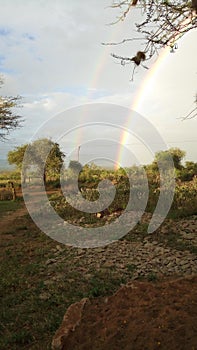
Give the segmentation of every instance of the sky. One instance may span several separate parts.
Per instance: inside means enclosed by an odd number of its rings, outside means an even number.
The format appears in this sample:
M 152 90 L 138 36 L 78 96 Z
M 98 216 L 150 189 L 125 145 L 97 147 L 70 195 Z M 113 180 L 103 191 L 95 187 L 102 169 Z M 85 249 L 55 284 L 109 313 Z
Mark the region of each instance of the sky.
M 132 112 L 128 109 L 133 109 L 143 117 L 137 120 L 145 126 L 143 118 L 155 129 L 168 147 L 178 147 L 186 151 L 186 160 L 197 161 L 197 118 L 184 121 L 180 120 L 194 107 L 194 98 L 196 93 L 197 69 L 196 57 L 197 51 L 197 31 L 190 32 L 182 39 L 178 41 L 178 48 L 175 53 L 166 52 L 152 62 L 149 69 L 138 68 L 135 72 L 134 78 L 131 82 L 132 65 L 122 66 L 109 55 L 113 52 L 134 56 L 137 48 L 137 41 L 125 46 L 106 46 L 101 43 L 116 42 L 134 35 L 134 24 L 139 18 L 140 14 L 134 10 L 128 17 L 126 21 L 112 24 L 117 19 L 118 11 L 110 8 L 111 0 L 62 1 L 25 0 L 0 0 L 0 72 L 4 78 L 4 84 L 0 91 L 1 95 L 21 95 L 23 108 L 18 110 L 24 120 L 22 128 L 10 133 L 8 141 L 0 143 L 0 159 L 1 169 L 5 164 L 8 151 L 19 145 L 30 142 L 40 136 L 52 138 L 54 141 L 59 140 L 60 144 L 67 156 L 67 161 L 78 158 L 83 163 L 99 158 L 111 162 L 118 161 L 120 165 L 129 166 L 135 157 L 135 163 L 150 163 L 154 156 L 152 151 L 159 151 L 162 143 L 149 140 L 152 144 L 149 148 L 134 131 Z M 102 112 L 108 114 L 106 119 L 99 116 L 99 103 L 106 107 Z M 58 119 L 59 113 L 63 113 L 62 118 Z M 128 157 L 128 152 L 132 153 L 132 157 Z M 130 132 L 125 136 L 126 129 Z M 88 126 L 86 122 L 94 124 Z M 98 126 L 98 121 L 103 124 Z

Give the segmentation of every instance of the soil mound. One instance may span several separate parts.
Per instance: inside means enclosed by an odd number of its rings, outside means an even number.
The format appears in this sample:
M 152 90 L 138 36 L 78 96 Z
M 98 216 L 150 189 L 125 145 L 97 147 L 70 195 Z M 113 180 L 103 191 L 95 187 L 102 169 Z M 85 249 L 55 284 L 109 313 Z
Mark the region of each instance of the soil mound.
M 53 342 L 53 349 L 70 350 L 133 350 L 152 350 L 156 349 L 169 350 L 193 350 L 197 349 L 197 276 L 191 276 L 189 277 L 155 282 L 139 281 L 134 281 L 125 286 L 120 288 L 113 296 L 94 299 L 84 299 L 78 303 L 72 304 L 67 311 L 64 317 L 64 321 L 54 337 Z M 80 311 L 76 317 L 76 310 Z

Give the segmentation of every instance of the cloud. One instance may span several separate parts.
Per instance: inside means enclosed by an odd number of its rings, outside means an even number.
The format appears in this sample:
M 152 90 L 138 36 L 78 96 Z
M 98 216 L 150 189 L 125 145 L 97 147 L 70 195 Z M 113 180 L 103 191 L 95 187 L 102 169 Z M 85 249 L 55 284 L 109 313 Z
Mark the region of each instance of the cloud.
M 6 27 L 2 27 L 1 25 L 0 30 L 0 36 L 5 36 L 9 35 L 11 31 L 7 28 Z
M 132 56 L 135 51 L 137 43 L 133 42 L 125 46 L 105 46 L 100 44 L 104 42 L 115 42 L 131 36 L 132 23 L 136 22 L 138 14 L 134 11 L 132 15 L 124 22 L 109 26 L 108 23 L 115 21 L 117 13 L 106 7 L 110 5 L 110 0 L 86 0 L 86 2 L 72 1 L 28 1 L 23 0 L 7 1 L 0 0 L 1 9 L 0 16 L 0 69 L 5 77 L 5 83 L 1 89 L 1 93 L 7 95 L 23 95 L 23 107 L 21 112 L 25 119 L 24 127 L 12 133 L 9 147 L 23 143 L 30 139 L 39 126 L 54 115 L 68 108 L 88 102 L 113 103 L 128 107 L 132 106 L 138 91 L 144 83 L 147 71 L 138 68 L 134 78 L 134 82 L 129 82 L 132 75 L 132 65 L 120 66 L 109 54 L 113 52 Z M 197 159 L 195 144 L 179 143 L 189 138 L 194 139 L 196 127 L 196 119 L 182 124 L 178 118 L 186 114 L 193 102 L 193 97 L 196 91 L 196 61 L 197 43 L 195 39 L 196 31 L 179 42 L 177 52 L 168 56 L 158 71 L 151 86 L 147 84 L 146 94 L 141 101 L 139 112 L 148 118 L 158 129 L 167 141 L 174 141 L 183 148 L 187 148 L 188 156 Z M 8 147 L 3 145 L 4 150 Z
M 42 93 L 45 91 L 53 90 L 59 87 L 64 88 L 65 85 L 77 86 L 87 85 L 89 80 L 90 87 L 95 83 L 94 76 L 99 75 L 98 79 L 99 85 L 106 84 L 108 88 L 114 89 L 114 78 L 116 70 L 118 85 L 122 85 L 124 74 L 122 70 L 118 70 L 110 57 L 110 47 L 101 46 L 101 42 L 113 40 L 114 36 L 118 38 L 122 37 L 124 26 L 106 26 L 110 18 L 110 12 L 104 8 L 109 5 L 107 0 L 99 2 L 95 1 L 87 1 L 85 6 L 79 3 L 65 3 L 61 1 L 48 1 L 47 6 L 42 2 L 31 2 L 19 1 L 15 7 L 12 1 L 2 5 L 1 10 L 0 17 L 2 25 L 7 25 L 10 29 L 5 42 L 0 40 L 0 52 L 4 52 L 6 58 L 5 69 L 12 69 L 16 74 L 16 79 L 18 86 L 19 93 Z M 14 11 L 14 16 L 9 15 Z

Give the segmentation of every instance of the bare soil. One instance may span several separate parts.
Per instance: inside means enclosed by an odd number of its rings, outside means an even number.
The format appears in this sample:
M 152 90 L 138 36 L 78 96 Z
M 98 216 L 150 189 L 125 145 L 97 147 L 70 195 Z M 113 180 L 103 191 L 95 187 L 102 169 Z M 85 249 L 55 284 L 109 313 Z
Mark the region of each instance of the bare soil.
M 197 349 L 197 277 L 189 277 L 189 278 L 169 280 L 155 283 L 135 281 L 119 289 L 113 296 L 100 298 L 92 300 L 86 303 L 79 326 L 77 326 L 74 332 L 70 332 L 68 337 L 64 341 L 63 350 L 71 349 L 74 350 L 117 350 L 121 349 L 128 350 L 148 350 L 159 349 L 180 350 Z
M 1 241 L 0 248 L 1 258 L 8 266 L 5 270 L 3 293 L 5 313 L 3 312 L 2 334 L 7 337 L 2 344 L 2 349 L 26 349 L 43 350 L 50 349 L 51 339 L 61 321 L 55 315 L 64 310 L 72 303 L 80 300 L 79 294 L 88 295 L 88 300 L 84 307 L 81 317 L 74 331 L 69 332 L 68 336 L 63 338 L 62 350 L 154 350 L 158 349 L 167 350 L 197 350 L 197 278 L 196 235 L 197 221 L 195 217 L 174 222 L 170 221 L 164 224 L 163 228 L 152 238 L 146 237 L 139 232 L 135 232 L 123 240 L 106 247 L 92 250 L 78 249 L 57 244 L 40 233 L 27 215 L 25 205 L 19 209 L 2 217 L 0 225 L 1 231 Z M 116 288 L 115 282 L 119 277 L 124 278 L 127 284 L 120 287 L 113 295 L 94 298 L 95 294 L 103 292 L 102 277 L 98 282 L 96 273 L 101 275 L 107 271 L 114 276 L 113 282 Z M 10 299 L 6 298 L 5 287 L 10 294 Z M 174 240 L 174 234 L 180 230 L 177 240 Z M 105 274 L 105 285 L 109 282 Z M 160 273 L 162 264 L 164 273 Z M 50 313 L 50 325 L 47 318 Z M 11 264 L 12 258 L 17 261 Z M 93 281 L 99 284 L 92 286 Z M 15 273 L 10 277 L 12 269 Z M 43 330 L 39 333 L 43 323 Z M 171 232 L 172 227 L 175 232 Z M 155 268 L 154 273 L 150 274 Z

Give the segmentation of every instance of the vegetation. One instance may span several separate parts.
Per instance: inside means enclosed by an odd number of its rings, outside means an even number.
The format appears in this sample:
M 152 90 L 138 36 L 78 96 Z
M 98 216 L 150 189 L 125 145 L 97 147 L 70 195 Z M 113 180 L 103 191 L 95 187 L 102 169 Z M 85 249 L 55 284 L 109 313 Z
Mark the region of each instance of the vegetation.
M 171 148 L 170 150 L 162 151 L 156 153 L 155 158 L 155 163 L 158 162 L 163 163 L 165 166 L 165 162 L 168 162 L 169 158 L 169 156 L 171 156 L 174 164 L 175 169 L 181 170 L 180 169 L 184 168 L 183 167 L 181 163 L 186 154 L 186 153 L 178 148 Z
M 197 200 L 197 163 L 189 161 L 182 163 L 185 156 L 185 152 L 177 148 L 172 148 L 166 151 L 161 151 L 155 154 L 155 158 L 152 164 L 147 165 L 143 168 L 134 165 L 126 169 L 121 168 L 117 170 L 105 169 L 94 164 L 82 166 L 78 161 L 71 161 L 68 168 L 63 171 L 63 180 L 62 185 L 72 190 L 75 186 L 75 173 L 79 175 L 78 179 L 79 193 L 79 201 L 81 196 L 91 202 L 99 199 L 99 194 L 97 189 L 100 182 L 105 179 L 110 180 L 116 188 L 116 194 L 114 199 L 110 206 L 103 211 L 97 216 L 93 213 L 88 213 L 80 212 L 67 202 L 65 197 L 59 192 L 50 198 L 52 204 L 59 214 L 66 220 L 76 221 L 81 220 L 81 224 L 101 225 L 119 215 L 124 211 L 127 206 L 132 186 L 132 206 L 134 210 L 140 209 L 141 202 L 138 198 L 145 199 L 146 193 L 146 182 L 148 178 L 148 188 L 149 192 L 148 201 L 146 207 L 147 212 L 153 213 L 155 209 L 160 193 L 160 176 L 158 164 L 162 164 L 162 168 L 165 172 L 169 157 L 173 160 L 175 169 L 176 183 L 174 198 L 169 215 L 173 217 L 178 217 L 196 214 L 197 210 L 196 206 Z M 34 146 L 37 151 L 35 154 L 40 156 L 39 162 L 33 155 L 28 165 L 38 162 L 41 170 L 43 166 L 42 155 L 45 151 L 44 147 L 48 146 L 48 141 L 52 149 L 45 167 L 46 186 L 55 189 L 60 188 L 59 174 L 62 166 L 64 155 L 60 150 L 58 145 L 49 140 L 46 139 L 34 141 L 32 148 L 32 153 L 34 156 Z M 18 171 L 22 169 L 23 158 L 27 145 L 24 145 L 10 152 L 8 156 L 9 162 L 17 165 Z M 15 184 L 17 184 L 19 172 L 9 174 L 10 178 L 15 178 Z M 3 179 L 9 180 L 5 173 L 1 175 L 0 181 L 4 187 L 6 183 Z M 109 190 L 106 187 L 106 196 Z M 166 188 L 168 187 L 168 183 L 166 183 Z
M 20 99 L 19 95 L 14 97 L 12 96 L 5 96 L 7 97 L 0 96 L 0 140 L 4 140 L 10 132 L 12 130 L 20 126 L 21 122 L 21 116 L 14 112 L 13 109 L 17 107 Z M 0 87 L 3 83 L 2 79 L 0 76 Z
M 19 172 L 21 172 L 22 179 L 22 183 L 25 183 L 26 181 L 26 173 L 28 166 L 27 164 L 25 168 L 25 163 L 23 167 L 23 161 L 24 155 L 28 145 L 26 144 L 22 146 L 20 146 L 15 148 L 15 150 L 9 152 L 8 155 L 8 161 L 10 165 L 14 164 Z
M 0 293 L 1 301 L 0 346 L 2 350 L 32 349 L 36 350 L 45 349 L 50 349 L 51 339 L 61 322 L 66 309 L 70 304 L 79 300 L 83 297 L 94 297 L 110 295 L 134 276 L 138 266 L 126 256 L 123 263 L 123 254 L 115 263 L 117 248 L 111 254 L 109 261 L 102 255 L 102 248 L 88 250 L 68 247 L 57 243 L 38 230 L 28 215 L 17 218 L 17 211 L 15 221 L 10 225 L 11 212 L 23 206 L 22 201 L 0 201 L 2 239 L 0 254 L 1 264 L 0 268 L 1 280 Z M 49 196 L 51 203 L 61 216 L 77 225 L 97 225 L 101 226 L 120 215 L 121 211 L 125 209 L 130 191 L 130 185 L 124 169 L 113 170 L 100 168 L 93 164 L 84 166 L 79 175 L 79 187 L 83 196 L 90 201 L 98 198 L 97 186 L 100 181 L 107 178 L 116 186 L 117 194 L 111 206 L 101 213 L 98 217 L 94 214 L 80 213 L 71 207 L 60 193 L 60 189 L 53 194 Z M 177 179 L 174 200 L 170 214 L 174 221 L 180 217 L 197 214 L 197 163 L 189 162 L 182 163 L 184 152 L 176 149 L 170 149 L 170 154 L 175 157 Z M 166 229 L 163 231 L 159 229 L 151 235 L 147 235 L 148 222 L 138 223 L 134 229 L 121 239 L 128 243 L 143 241 L 147 239 L 157 241 L 162 246 L 197 255 L 197 247 L 175 231 L 171 219 L 166 221 Z M 166 162 L 166 151 L 157 154 L 153 163 L 144 167 L 149 183 L 149 197 L 146 212 L 153 212 L 159 193 L 159 174 L 156 160 Z M 136 185 L 136 195 L 143 192 L 143 179 L 144 173 L 140 167 L 132 166 L 126 170 L 132 180 L 132 186 Z M 139 279 L 145 278 L 152 283 L 157 281 L 159 277 L 155 271 L 148 271 L 146 276 L 142 275 Z M 0 173 L 0 180 L 6 182 L 12 175 L 18 181 L 18 172 L 13 173 Z M 72 169 L 66 169 L 68 185 L 72 187 Z M 7 219 L 6 231 L 4 224 Z M 52 180 L 47 179 L 47 183 Z M 56 184 L 55 180 L 51 183 Z
M 80 172 L 82 170 L 82 166 L 80 162 L 73 160 L 72 159 L 69 163 L 69 166 L 68 167 L 71 171 L 76 172 Z
M 123 212 L 127 205 L 130 193 L 130 189 L 127 177 L 121 176 L 121 182 L 117 183 L 118 174 L 114 173 L 113 182 L 116 187 L 116 195 L 114 200 L 111 205 L 97 216 L 93 214 L 81 212 L 72 207 L 60 193 L 53 195 L 50 199 L 52 204 L 56 210 L 65 220 L 73 222 L 80 222 L 81 225 L 91 224 L 92 225 L 104 225 L 106 221 L 113 220 Z M 177 178 L 173 202 L 168 217 L 182 217 L 197 214 L 197 178 L 194 176 L 192 180 L 182 182 Z M 146 208 L 146 212 L 154 213 L 155 208 L 160 194 L 159 179 L 159 174 L 156 172 L 148 176 L 149 184 L 149 196 Z M 99 182 L 99 178 L 90 178 L 88 174 L 87 181 L 79 182 L 79 186 L 82 190 L 81 195 L 85 197 L 88 200 L 93 201 L 98 199 L 97 183 Z M 135 210 L 140 209 L 138 199 L 144 195 L 143 178 L 141 185 L 139 182 L 139 175 L 132 178 L 132 187 L 134 182 L 138 183 L 135 187 L 135 192 L 133 191 L 132 205 Z M 82 173 L 83 179 L 86 176 Z M 111 178 L 112 176 L 112 172 L 110 172 Z M 102 180 L 102 172 L 100 178 Z
M 27 171 L 32 165 L 37 167 L 39 175 L 44 178 L 44 182 L 46 182 L 46 178 L 55 179 L 59 175 L 61 168 L 63 164 L 64 155 L 61 151 L 58 143 L 54 143 L 52 140 L 44 138 L 46 139 L 40 139 L 35 141 L 31 144 L 26 144 L 22 146 L 16 147 L 15 150 L 8 152 L 8 160 L 9 164 L 16 164 L 17 170 L 21 171 L 22 177 L 22 182 L 25 183 L 27 176 Z M 24 159 L 25 153 L 28 148 L 28 150 Z
M 0 350 L 7 350 L 30 349 L 38 350 L 43 349 L 47 350 L 51 349 L 51 338 L 59 326 L 66 309 L 73 302 L 79 301 L 83 297 L 94 297 L 112 294 L 121 284 L 126 282 L 126 278 L 112 269 L 99 268 L 95 270 L 90 266 L 86 266 L 88 274 L 82 273 L 84 268 L 79 260 L 77 263 L 78 249 L 71 249 L 63 245 L 59 245 L 44 234 L 40 232 L 27 216 L 17 220 L 7 233 L 7 239 L 2 242 L 0 249 L 1 266 L 0 267 L 1 280 L 0 291 L 0 316 L 1 320 L 0 327 Z
M 124 38 L 119 42 L 115 42 L 105 43 L 105 45 L 130 45 L 131 56 L 125 56 L 114 53 L 110 54 L 121 63 L 121 65 L 134 64 L 132 80 L 136 67 L 141 66 L 147 69 L 148 67 L 143 64 L 147 61 L 151 61 L 151 58 L 159 53 L 160 49 L 168 47 L 172 53 L 178 48 L 178 40 L 191 30 L 195 30 L 197 27 L 197 0 L 186 1 L 184 0 L 177 0 L 175 1 L 165 0 L 113 0 L 112 8 L 119 10 L 118 19 L 114 23 L 125 20 L 133 10 L 137 10 L 139 18 L 141 14 L 141 21 L 139 20 L 135 23 L 136 31 L 136 36 L 133 34 Z M 195 106 L 183 119 L 189 118 L 190 119 L 197 116 L 197 96 L 194 101 Z M 137 52 L 132 52 L 132 46 L 134 40 L 138 46 Z
M 4 216 L 2 215 L 5 215 L 5 213 L 14 211 L 20 208 L 21 206 L 21 205 L 20 201 L 0 201 L 0 218 Z
M 136 9 L 141 10 L 141 17 L 142 21 L 135 24 L 138 35 L 135 37 L 124 39 L 119 43 L 109 43 L 110 45 L 129 44 L 135 40 L 139 43 L 139 48 L 136 54 L 130 57 L 119 56 L 115 54 L 111 55 L 119 60 L 123 64 L 132 63 L 136 66 L 143 65 L 143 62 L 152 58 L 162 48 L 169 46 L 172 51 L 177 48 L 177 43 L 178 39 L 188 32 L 195 29 L 197 26 L 197 4 L 196 0 L 188 1 L 180 0 L 176 1 L 136 0 L 114 0 L 112 6 L 112 8 L 119 10 L 118 20 L 115 23 L 119 21 L 124 21 L 130 13 Z

